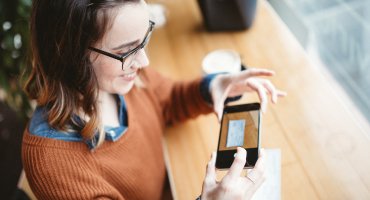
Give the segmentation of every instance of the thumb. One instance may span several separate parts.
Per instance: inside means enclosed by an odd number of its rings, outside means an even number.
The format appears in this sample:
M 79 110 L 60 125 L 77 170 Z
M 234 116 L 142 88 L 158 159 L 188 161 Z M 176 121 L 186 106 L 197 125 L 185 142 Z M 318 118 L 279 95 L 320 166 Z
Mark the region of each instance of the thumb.
M 223 115 L 224 103 L 227 97 L 227 91 L 222 94 L 222 96 L 218 99 L 214 99 L 214 109 L 217 115 L 219 123 L 220 121 L 221 123 L 222 115 Z
M 216 108 L 216 112 L 219 123 L 220 121 L 221 123 L 222 117 L 223 106 L 218 106 L 220 107 Z
M 206 174 L 204 182 L 204 186 L 207 187 L 209 187 L 215 184 L 216 184 L 216 173 L 215 166 L 216 156 L 216 152 L 212 152 L 211 159 L 208 163 L 207 165 Z
M 214 110 L 217 116 L 219 122 L 221 122 L 223 110 L 224 107 L 222 99 L 216 99 L 212 102 L 214 102 Z

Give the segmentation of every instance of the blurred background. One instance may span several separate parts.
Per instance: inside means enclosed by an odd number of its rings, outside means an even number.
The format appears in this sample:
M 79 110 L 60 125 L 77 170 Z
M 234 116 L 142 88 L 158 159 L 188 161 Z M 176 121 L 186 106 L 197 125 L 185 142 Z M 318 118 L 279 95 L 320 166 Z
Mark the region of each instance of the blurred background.
M 21 75 L 23 70 L 27 64 L 27 58 L 29 35 L 29 19 L 31 4 L 31 0 L 1 0 L 0 3 L 0 178 L 0 199 L 21 199 L 19 192 L 16 188 L 22 168 L 20 155 L 22 134 L 29 115 L 32 112 L 30 104 L 26 96 L 22 91 L 21 80 Z
M 345 90 L 349 96 L 370 123 L 370 43 L 367 41 L 370 37 L 370 0 L 273 0 L 269 0 L 271 4 L 282 19 L 288 26 L 292 32 L 306 50 L 310 57 L 327 68 L 337 81 Z
M 296 37 L 311 58 L 325 67 L 344 89 L 353 102 L 370 123 L 370 46 L 367 41 L 370 37 L 370 0 L 267 0 Z M 32 111 L 30 104 L 22 90 L 22 71 L 28 63 L 27 55 L 29 44 L 29 17 L 32 0 L 14 0 L 10 1 L 0 0 L 0 7 L 0 137 L 0 199 L 10 199 L 17 195 L 16 188 L 20 173 L 22 168 L 20 160 L 20 146 L 23 129 Z

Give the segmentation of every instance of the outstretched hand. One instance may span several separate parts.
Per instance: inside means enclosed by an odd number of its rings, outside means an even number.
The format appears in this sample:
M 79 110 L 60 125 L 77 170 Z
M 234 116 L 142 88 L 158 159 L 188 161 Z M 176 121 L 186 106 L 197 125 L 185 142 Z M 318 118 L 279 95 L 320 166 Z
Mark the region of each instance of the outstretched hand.
M 270 94 L 272 103 L 277 103 L 279 97 L 286 96 L 286 92 L 278 90 L 268 79 L 260 78 L 260 76 L 272 76 L 275 74 L 272 70 L 251 68 L 249 69 L 238 73 L 230 74 L 222 74 L 217 76 L 211 83 L 210 89 L 211 91 L 214 109 L 217 115 L 219 120 L 221 120 L 225 100 L 229 97 L 233 97 L 241 95 L 247 92 L 257 92 L 260 100 L 262 113 L 266 111 L 268 100 L 267 96 Z

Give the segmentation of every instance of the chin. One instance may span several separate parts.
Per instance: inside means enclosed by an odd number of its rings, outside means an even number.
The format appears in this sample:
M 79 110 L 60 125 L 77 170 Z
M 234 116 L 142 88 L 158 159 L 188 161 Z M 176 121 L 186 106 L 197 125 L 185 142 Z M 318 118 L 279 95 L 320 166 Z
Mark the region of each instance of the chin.
M 133 82 L 131 83 L 126 83 L 124 86 L 122 85 L 117 86 L 115 91 L 116 91 L 117 94 L 123 95 L 128 93 L 133 88 L 134 84 Z

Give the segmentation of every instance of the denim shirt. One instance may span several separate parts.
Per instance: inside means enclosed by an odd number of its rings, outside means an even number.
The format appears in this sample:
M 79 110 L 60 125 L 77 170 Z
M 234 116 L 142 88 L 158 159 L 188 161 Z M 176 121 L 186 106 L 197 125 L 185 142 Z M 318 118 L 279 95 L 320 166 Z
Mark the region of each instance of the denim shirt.
M 88 140 L 84 140 L 79 132 L 63 132 L 55 129 L 50 126 L 47 121 L 47 111 L 45 107 L 37 107 L 31 119 L 29 126 L 29 132 L 34 135 L 49 138 L 73 142 L 83 142 L 87 145 L 90 150 L 92 150 L 96 147 L 99 135 L 96 133 L 93 139 Z M 104 126 L 104 130 L 106 134 L 105 140 L 112 141 L 116 141 L 126 133 L 128 127 L 127 120 L 127 113 L 126 106 L 123 95 L 117 95 L 119 100 L 119 127 Z M 211 95 L 210 90 L 210 84 L 213 79 L 218 75 L 216 74 L 211 74 L 204 77 L 200 85 L 200 90 L 201 94 L 204 99 L 209 105 L 213 104 Z M 225 102 L 235 101 L 241 98 L 241 96 L 236 96 L 238 97 L 228 98 Z M 77 116 L 73 116 L 75 121 L 81 121 L 81 119 Z

